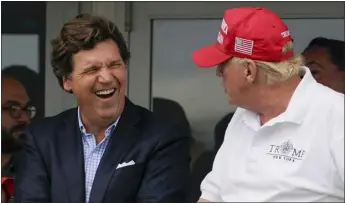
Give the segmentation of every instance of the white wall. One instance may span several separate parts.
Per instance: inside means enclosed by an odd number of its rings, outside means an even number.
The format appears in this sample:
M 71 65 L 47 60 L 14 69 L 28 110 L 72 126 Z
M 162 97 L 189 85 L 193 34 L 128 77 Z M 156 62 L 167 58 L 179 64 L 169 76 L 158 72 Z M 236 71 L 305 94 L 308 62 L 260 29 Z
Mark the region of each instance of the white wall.
M 2 50 L 7 50 L 2 52 L 1 69 L 3 69 L 11 65 L 24 65 L 39 74 L 39 36 L 36 34 L 2 34 L 1 45 Z

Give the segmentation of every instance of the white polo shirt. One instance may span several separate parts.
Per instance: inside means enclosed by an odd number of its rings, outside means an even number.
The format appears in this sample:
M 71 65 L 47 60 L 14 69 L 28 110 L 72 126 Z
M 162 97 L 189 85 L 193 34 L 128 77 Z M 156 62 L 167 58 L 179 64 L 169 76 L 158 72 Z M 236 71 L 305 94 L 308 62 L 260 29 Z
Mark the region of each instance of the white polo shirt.
M 316 82 L 310 72 L 305 66 L 306 73 L 295 91 L 285 112 L 261 126 L 258 115 L 245 109 L 238 108 L 227 128 L 223 144 L 217 154 L 214 162 L 212 171 L 206 176 L 201 185 L 201 198 L 214 202 L 271 202 L 278 201 L 291 202 L 295 201 L 304 202 L 328 201 L 333 202 L 340 201 L 344 202 L 344 95 L 336 92 Z

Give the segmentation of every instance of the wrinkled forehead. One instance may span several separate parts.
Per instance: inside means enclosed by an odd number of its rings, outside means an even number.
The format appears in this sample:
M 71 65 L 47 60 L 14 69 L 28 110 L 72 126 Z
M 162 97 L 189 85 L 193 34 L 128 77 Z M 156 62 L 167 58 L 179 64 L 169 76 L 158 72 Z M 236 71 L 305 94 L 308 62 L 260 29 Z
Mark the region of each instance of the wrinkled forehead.
M 27 104 L 29 101 L 30 100 L 26 91 L 22 84 L 18 81 L 14 79 L 10 78 L 2 78 L 1 91 L 1 104 L 3 105 L 9 102 L 15 102 L 23 106 Z

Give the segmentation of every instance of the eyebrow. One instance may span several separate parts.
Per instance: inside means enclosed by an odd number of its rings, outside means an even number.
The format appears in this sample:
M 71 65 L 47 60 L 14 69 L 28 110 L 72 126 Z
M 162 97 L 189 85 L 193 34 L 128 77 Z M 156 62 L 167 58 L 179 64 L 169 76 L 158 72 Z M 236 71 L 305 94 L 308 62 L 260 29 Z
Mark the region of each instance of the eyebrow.
M 95 64 L 88 64 L 87 66 L 86 64 L 82 71 L 85 72 L 91 71 L 92 70 L 96 68 L 98 68 L 102 65 L 98 64 L 97 65 Z
M 94 68 L 92 67 L 98 67 L 102 66 L 103 63 L 99 62 L 87 62 L 86 64 L 85 62 L 85 66 L 84 70 L 89 70 Z M 117 60 L 113 60 L 107 63 L 105 63 L 107 66 L 112 65 L 117 63 L 121 63 L 122 61 L 122 59 L 115 59 Z
M 22 106 L 20 102 L 13 100 L 9 100 L 5 102 L 3 106 L 17 105 Z M 27 107 L 31 105 L 32 105 L 31 101 L 29 101 L 24 105 L 23 106 L 23 107 Z
M 120 63 L 123 61 L 120 59 L 116 59 L 118 60 L 114 60 L 106 64 L 108 65 L 108 66 L 113 64 Z

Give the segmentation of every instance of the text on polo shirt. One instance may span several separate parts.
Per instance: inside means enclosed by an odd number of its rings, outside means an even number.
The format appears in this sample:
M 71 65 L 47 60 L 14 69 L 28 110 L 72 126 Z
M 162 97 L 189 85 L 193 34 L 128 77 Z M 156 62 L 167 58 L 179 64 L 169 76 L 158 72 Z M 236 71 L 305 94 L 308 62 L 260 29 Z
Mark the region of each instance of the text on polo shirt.
M 269 150 L 267 154 L 271 156 L 272 156 L 273 159 L 280 159 L 282 160 L 294 162 L 298 160 L 302 160 L 304 155 L 306 154 L 306 151 L 302 149 L 298 149 L 294 147 L 291 141 L 289 140 L 280 145 L 270 145 Z

